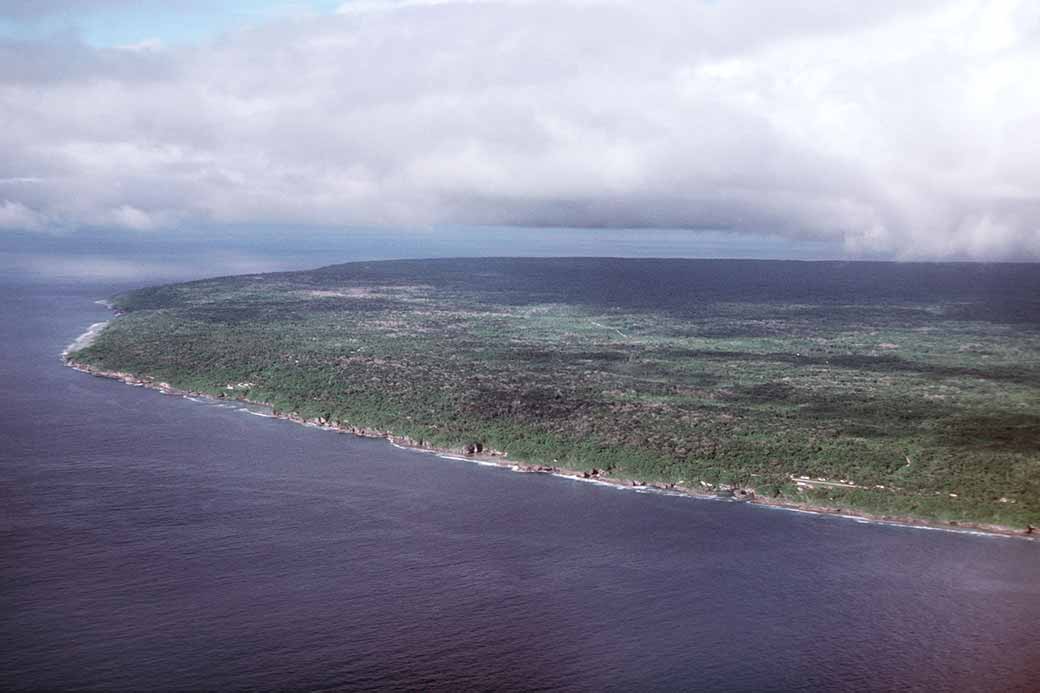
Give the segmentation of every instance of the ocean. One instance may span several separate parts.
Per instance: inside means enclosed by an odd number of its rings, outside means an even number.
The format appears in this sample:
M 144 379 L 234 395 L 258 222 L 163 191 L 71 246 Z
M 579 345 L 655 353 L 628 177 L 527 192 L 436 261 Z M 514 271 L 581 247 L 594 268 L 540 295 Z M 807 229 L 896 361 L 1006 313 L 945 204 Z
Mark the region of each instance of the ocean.
M 0 689 L 576 690 L 1031 691 L 1040 687 L 1040 661 L 1035 640 L 1040 612 L 1040 542 L 862 523 L 850 519 L 634 491 L 477 465 L 265 417 L 262 410 L 172 396 L 86 375 L 63 366 L 58 354 L 91 325 L 110 317 L 98 300 L 130 287 L 222 271 L 305 267 L 379 255 L 364 248 L 319 245 L 291 254 L 273 244 L 232 263 L 226 254 L 208 264 L 174 249 L 90 252 L 56 258 L 52 250 L 9 252 L 3 274 L 0 445 Z M 452 254 L 453 246 L 426 247 L 421 240 L 382 255 Z

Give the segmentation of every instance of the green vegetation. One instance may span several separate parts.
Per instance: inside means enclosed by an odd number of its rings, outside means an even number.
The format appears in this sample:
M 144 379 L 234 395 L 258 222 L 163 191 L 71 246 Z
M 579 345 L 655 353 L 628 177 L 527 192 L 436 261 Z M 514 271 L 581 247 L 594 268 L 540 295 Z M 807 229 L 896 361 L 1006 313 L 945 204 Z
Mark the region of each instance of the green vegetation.
M 477 440 L 519 459 L 666 483 L 750 485 L 760 494 L 885 514 L 1023 526 L 1040 524 L 1040 343 L 1037 271 L 1026 265 L 985 266 L 751 262 L 497 259 L 358 263 L 305 272 L 224 278 L 133 291 L 115 299 L 123 314 L 75 359 L 101 369 L 131 372 L 199 392 L 268 402 L 280 411 L 384 430 L 446 448 Z M 849 482 L 847 486 L 798 486 L 797 477 Z

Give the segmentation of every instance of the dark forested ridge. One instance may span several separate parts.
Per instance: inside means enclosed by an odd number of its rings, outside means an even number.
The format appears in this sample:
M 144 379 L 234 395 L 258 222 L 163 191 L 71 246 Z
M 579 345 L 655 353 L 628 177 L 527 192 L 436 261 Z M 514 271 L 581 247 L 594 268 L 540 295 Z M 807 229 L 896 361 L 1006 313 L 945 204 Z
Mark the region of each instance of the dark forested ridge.
M 143 289 L 115 298 L 121 315 L 76 360 L 103 370 L 121 370 L 210 394 L 269 402 L 281 411 L 385 430 L 445 448 L 478 442 L 524 460 L 695 487 L 748 486 L 759 494 L 878 513 L 1025 526 L 1040 523 L 1040 266 L 1024 264 L 922 264 L 766 261 L 494 258 L 351 263 L 302 272 L 231 277 Z

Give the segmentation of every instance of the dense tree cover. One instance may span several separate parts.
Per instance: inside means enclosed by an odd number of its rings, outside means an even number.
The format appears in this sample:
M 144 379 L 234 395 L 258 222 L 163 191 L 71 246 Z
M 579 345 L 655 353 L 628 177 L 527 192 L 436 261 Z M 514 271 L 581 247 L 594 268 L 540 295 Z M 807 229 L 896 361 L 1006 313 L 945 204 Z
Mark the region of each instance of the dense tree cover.
M 132 372 L 196 391 L 268 402 L 281 411 L 396 432 L 438 447 L 477 441 L 521 459 L 669 483 L 750 485 L 760 493 L 877 512 L 1014 525 L 1040 524 L 1040 271 L 1029 265 L 938 265 L 603 259 L 495 259 L 355 263 L 306 272 L 233 277 L 144 289 L 116 297 L 123 314 L 75 358 L 102 369 Z M 850 481 L 849 487 L 798 488 L 795 478 Z

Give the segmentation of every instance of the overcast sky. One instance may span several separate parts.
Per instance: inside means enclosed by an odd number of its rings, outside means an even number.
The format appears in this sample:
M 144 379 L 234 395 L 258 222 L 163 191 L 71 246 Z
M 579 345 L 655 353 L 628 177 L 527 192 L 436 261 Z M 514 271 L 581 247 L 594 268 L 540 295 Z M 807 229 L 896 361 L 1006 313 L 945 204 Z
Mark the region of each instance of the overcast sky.
M 132 2 L 128 0 L 3 0 L 0 4 L 0 233 L 5 229 L 67 232 L 81 227 L 121 227 L 155 234 L 186 226 L 254 223 L 334 226 L 468 224 L 705 228 L 839 241 L 849 254 L 918 258 L 1040 259 L 1040 2 L 988 1 L 916 2 L 679 0 L 355 0 L 351 2 Z

